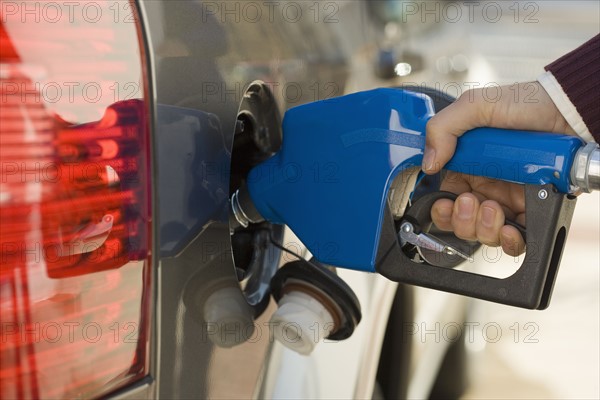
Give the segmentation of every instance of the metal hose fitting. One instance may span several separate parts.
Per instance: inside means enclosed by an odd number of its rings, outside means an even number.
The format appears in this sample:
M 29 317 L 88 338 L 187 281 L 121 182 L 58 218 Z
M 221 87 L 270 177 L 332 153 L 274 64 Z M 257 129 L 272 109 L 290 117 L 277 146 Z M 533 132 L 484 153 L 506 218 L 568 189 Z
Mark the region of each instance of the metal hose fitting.
M 576 154 L 574 162 L 571 171 L 571 183 L 580 188 L 583 192 L 588 193 L 595 190 L 600 190 L 600 148 L 598 144 L 594 143 L 589 143 L 581 148 L 580 148 Z

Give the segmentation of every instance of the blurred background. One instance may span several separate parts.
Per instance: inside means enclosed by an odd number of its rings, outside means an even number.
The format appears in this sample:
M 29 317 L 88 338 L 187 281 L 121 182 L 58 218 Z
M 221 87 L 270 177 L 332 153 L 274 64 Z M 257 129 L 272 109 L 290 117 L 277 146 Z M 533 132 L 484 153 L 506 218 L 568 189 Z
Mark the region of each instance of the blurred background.
M 385 24 L 385 38 L 378 57 L 377 74 L 383 80 L 395 79 L 398 84 L 417 84 L 437 87 L 452 95 L 457 95 L 473 86 L 493 86 L 535 80 L 547 64 L 596 35 L 600 28 L 600 1 L 529 1 L 443 2 L 379 2 L 377 7 Z M 522 310 L 474 300 L 470 304 L 466 321 L 476 323 L 473 340 L 466 340 L 470 383 L 464 399 L 500 398 L 579 399 L 599 399 L 600 356 L 599 337 L 600 196 L 596 193 L 579 198 L 550 309 L 542 312 Z M 502 272 L 516 269 L 513 258 L 503 256 L 494 267 Z M 483 341 L 481 329 L 486 323 L 501 330 L 498 336 Z M 496 331 L 490 330 L 487 336 L 494 336 Z

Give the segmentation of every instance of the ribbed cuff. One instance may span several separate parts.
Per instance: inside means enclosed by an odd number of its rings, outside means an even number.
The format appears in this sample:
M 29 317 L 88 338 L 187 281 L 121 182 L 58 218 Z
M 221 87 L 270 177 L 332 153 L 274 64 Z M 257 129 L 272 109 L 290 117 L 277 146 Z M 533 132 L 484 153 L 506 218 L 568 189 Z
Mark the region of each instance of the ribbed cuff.
M 546 71 L 550 71 L 580 115 L 592 136 L 600 143 L 600 36 L 599 34 L 578 48 L 545 67 Z

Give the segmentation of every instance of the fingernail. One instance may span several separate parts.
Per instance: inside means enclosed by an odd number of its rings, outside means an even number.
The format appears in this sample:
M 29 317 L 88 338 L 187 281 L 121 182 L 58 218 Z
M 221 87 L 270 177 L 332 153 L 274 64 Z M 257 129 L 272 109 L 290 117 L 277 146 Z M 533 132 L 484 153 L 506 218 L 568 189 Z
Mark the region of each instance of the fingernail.
M 487 228 L 492 228 L 494 224 L 496 216 L 497 211 L 493 208 L 489 207 L 483 207 L 482 210 L 482 216 L 481 221 L 483 226 Z
M 459 219 L 467 220 L 471 218 L 473 212 L 474 206 L 473 199 L 469 197 L 461 197 L 458 201 L 458 215 Z
M 433 169 L 436 152 L 435 149 L 430 148 L 426 147 L 422 164 L 422 167 L 423 171 L 428 171 Z
M 448 220 L 451 218 L 452 212 L 452 207 L 438 207 L 437 209 L 437 213 L 440 218 Z

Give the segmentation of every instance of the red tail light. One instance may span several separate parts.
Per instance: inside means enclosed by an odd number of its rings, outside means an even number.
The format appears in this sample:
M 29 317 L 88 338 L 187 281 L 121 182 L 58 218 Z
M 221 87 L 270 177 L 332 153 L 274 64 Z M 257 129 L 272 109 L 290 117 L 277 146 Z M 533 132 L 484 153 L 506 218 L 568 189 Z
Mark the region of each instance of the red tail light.
M 143 53 L 133 5 L 126 2 L 87 1 L 58 3 L 1 1 L 0 14 L 0 228 L 0 321 L 0 398 L 44 398 L 101 396 L 147 375 L 149 360 L 150 251 L 151 233 L 148 109 Z

